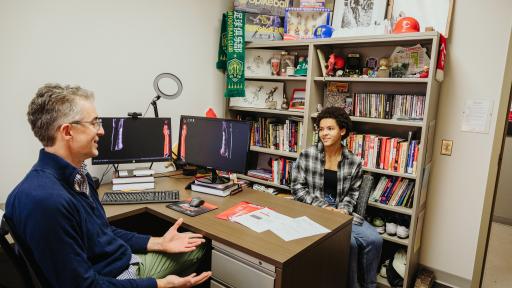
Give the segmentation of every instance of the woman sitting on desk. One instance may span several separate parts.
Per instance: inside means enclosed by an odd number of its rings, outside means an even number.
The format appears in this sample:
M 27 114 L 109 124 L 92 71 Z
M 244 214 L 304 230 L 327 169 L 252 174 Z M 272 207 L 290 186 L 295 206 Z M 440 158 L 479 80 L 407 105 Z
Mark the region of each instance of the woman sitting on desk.
M 310 147 L 302 152 L 293 167 L 291 190 L 295 200 L 321 207 L 344 214 L 353 215 L 349 269 L 349 287 L 358 287 L 357 283 L 358 279 L 357 271 L 358 265 L 361 269 L 362 275 L 359 275 L 361 287 L 376 287 L 376 277 L 382 246 L 382 238 L 372 226 L 364 220 L 363 215 L 352 214 L 353 209 L 356 204 L 362 180 L 361 160 L 347 149 L 342 143 L 352 130 L 352 123 L 349 116 L 341 107 L 328 107 L 319 113 L 316 121 L 319 131 L 320 142 L 315 146 Z

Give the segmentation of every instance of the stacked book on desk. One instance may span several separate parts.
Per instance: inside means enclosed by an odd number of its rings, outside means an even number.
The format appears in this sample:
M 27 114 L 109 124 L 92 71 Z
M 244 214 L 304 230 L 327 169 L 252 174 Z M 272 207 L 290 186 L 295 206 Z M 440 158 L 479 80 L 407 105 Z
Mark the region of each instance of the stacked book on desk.
M 196 192 L 206 193 L 218 196 L 223 196 L 223 197 L 234 194 L 239 192 L 243 189 L 239 184 L 235 183 L 231 180 L 229 182 L 220 184 L 215 184 L 209 183 L 209 180 L 202 178 L 197 178 L 191 185 L 191 189 Z
M 112 190 L 115 191 L 135 190 L 154 189 L 155 187 L 155 180 L 153 176 L 137 176 L 132 174 L 131 176 L 120 176 L 116 173 L 114 178 L 112 180 L 113 186 Z

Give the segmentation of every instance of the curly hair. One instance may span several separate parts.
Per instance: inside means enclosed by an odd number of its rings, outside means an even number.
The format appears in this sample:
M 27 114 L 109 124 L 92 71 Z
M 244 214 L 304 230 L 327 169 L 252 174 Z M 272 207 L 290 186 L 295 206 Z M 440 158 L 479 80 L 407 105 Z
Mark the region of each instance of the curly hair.
M 319 128 L 321 120 L 329 118 L 330 119 L 334 119 L 340 129 L 345 128 L 346 132 L 342 136 L 341 140 L 346 139 L 353 130 L 353 125 L 351 120 L 349 116 L 343 108 L 337 107 L 326 107 L 319 113 L 316 119 L 316 124 Z
M 28 121 L 35 136 L 37 137 L 44 147 L 49 147 L 54 145 L 55 141 L 55 132 L 58 127 L 65 123 L 77 120 L 80 115 L 80 106 L 78 103 L 79 99 L 90 101 L 94 101 L 94 96 L 92 92 L 77 86 L 54 84 L 49 83 L 39 88 L 35 96 L 31 101 L 28 108 L 27 115 Z

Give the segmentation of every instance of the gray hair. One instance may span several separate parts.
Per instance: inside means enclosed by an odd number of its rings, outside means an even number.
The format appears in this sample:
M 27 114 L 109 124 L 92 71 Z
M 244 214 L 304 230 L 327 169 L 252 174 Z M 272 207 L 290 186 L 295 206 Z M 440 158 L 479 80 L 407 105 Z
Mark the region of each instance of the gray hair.
M 78 120 L 81 114 L 79 100 L 94 101 L 94 95 L 91 91 L 84 89 L 79 86 L 75 86 L 55 84 L 48 83 L 39 88 L 35 96 L 31 101 L 28 107 L 27 118 L 32 130 L 34 134 L 45 147 L 49 147 L 54 145 L 57 128 L 63 124 Z

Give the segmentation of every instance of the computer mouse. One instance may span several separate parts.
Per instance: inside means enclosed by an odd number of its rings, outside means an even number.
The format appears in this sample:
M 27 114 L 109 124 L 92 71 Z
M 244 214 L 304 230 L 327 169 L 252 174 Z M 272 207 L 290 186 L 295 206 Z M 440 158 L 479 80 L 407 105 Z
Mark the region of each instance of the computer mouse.
M 199 197 L 194 197 L 190 200 L 189 205 L 192 207 L 197 207 L 195 208 L 202 206 L 204 204 L 204 200 Z

